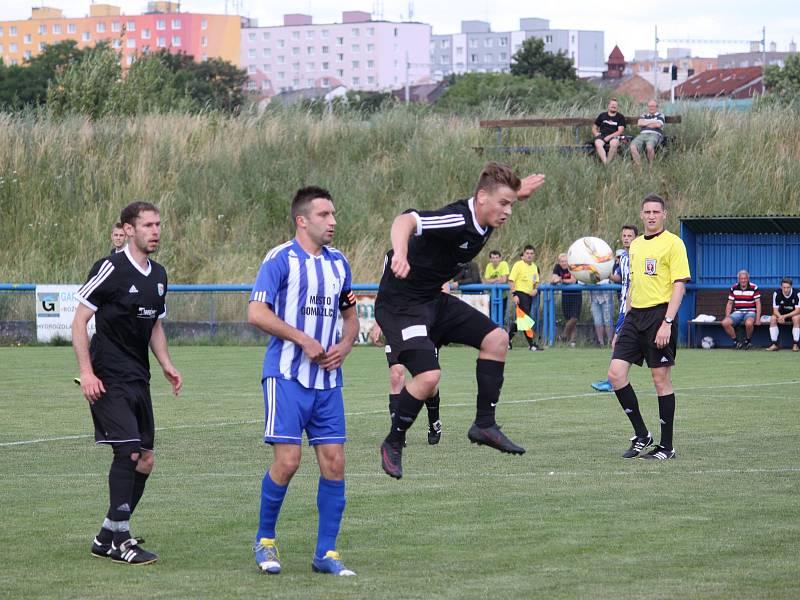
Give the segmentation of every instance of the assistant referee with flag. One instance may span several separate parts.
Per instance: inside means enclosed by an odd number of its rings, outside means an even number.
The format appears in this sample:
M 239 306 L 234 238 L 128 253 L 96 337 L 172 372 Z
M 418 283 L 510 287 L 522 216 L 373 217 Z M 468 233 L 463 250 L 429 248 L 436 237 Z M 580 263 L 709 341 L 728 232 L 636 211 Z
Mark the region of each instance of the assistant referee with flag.
M 637 237 L 630 245 L 630 290 L 626 301 L 628 310 L 614 350 L 608 376 L 620 404 L 630 420 L 635 432 L 628 450 L 622 454 L 623 458 L 673 459 L 676 455 L 673 445 L 673 423 L 675 408 L 675 398 L 670 374 L 676 358 L 677 314 L 690 274 L 685 246 L 680 238 L 665 229 L 667 213 L 664 199 L 654 193 L 643 199 L 640 215 L 644 225 L 644 235 Z M 648 452 L 643 454 L 644 450 L 653 444 L 653 438 L 640 413 L 637 398 L 627 376 L 632 363 L 641 366 L 645 359 L 648 364 L 658 397 L 661 432 L 661 442 Z

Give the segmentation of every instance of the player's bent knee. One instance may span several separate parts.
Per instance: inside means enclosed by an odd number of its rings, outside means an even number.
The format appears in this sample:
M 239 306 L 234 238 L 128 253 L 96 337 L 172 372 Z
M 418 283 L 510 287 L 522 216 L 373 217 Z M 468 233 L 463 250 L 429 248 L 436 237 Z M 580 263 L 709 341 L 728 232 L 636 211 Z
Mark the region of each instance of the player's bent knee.
M 420 373 L 414 376 L 414 380 L 426 390 L 429 391 L 429 395 L 433 394 L 437 388 L 441 377 L 441 371 L 437 369 L 438 370 L 432 370 Z
M 498 327 L 494 329 L 484 337 L 481 343 L 481 351 L 490 352 L 505 354 L 507 351 L 509 340 L 509 335 L 505 330 Z

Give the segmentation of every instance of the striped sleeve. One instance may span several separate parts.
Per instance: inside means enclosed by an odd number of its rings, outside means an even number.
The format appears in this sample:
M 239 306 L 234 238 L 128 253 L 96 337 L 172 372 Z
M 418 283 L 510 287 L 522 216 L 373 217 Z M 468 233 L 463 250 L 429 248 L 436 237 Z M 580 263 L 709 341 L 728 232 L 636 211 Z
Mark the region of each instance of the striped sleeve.
M 448 237 L 456 234 L 462 230 L 466 224 L 466 219 L 464 214 L 450 206 L 438 210 L 416 211 L 409 212 L 415 219 L 417 224 L 415 235 L 420 236 L 427 234 L 432 234 L 441 237 Z
M 100 260 L 93 266 L 88 279 L 84 285 L 77 291 L 75 296 L 78 301 L 92 310 L 96 312 L 101 304 L 102 305 L 107 298 L 110 285 L 110 278 L 115 268 L 113 264 L 108 260 Z
M 249 302 L 258 301 L 273 306 L 276 298 L 280 290 L 285 286 L 288 273 L 288 264 L 286 252 L 281 252 L 276 248 L 267 254 L 259 269 L 256 279 L 251 292 Z

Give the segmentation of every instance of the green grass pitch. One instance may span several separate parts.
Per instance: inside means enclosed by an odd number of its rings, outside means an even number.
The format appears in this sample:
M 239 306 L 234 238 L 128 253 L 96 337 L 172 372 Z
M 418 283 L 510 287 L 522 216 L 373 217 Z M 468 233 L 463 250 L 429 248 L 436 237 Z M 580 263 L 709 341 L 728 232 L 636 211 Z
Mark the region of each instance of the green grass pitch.
M 800 464 L 797 434 L 800 417 L 800 354 L 788 353 L 680 350 L 674 376 L 677 398 L 675 437 L 678 460 L 654 463 L 619 458 L 632 431 L 613 394 L 593 393 L 588 384 L 604 375 L 610 354 L 596 349 L 552 349 L 536 354 L 517 349 L 510 353 L 498 419 L 512 439 L 529 450 L 520 458 L 469 444 L 465 433 L 474 415 L 474 350 L 455 348 L 443 350 L 442 415 L 445 430 L 440 446 L 427 446 L 424 415 L 410 431 L 402 481 L 391 480 L 380 469 L 378 447 L 387 429 L 387 370 L 382 350 L 357 347 L 346 363 L 345 397 L 350 441 L 346 446 L 348 503 L 339 542 L 346 564 L 359 574 L 355 579 L 314 575 L 309 567 L 316 536 L 315 496 L 318 473 L 312 452 L 304 448 L 304 461 L 289 490 L 277 528 L 284 572 L 275 578 L 257 573 L 251 549 L 257 518 L 261 478 L 272 451 L 262 443 L 263 407 L 258 379 L 263 350 L 257 347 L 174 347 L 173 359 L 185 378 L 184 394 L 174 399 L 156 367 L 152 381 L 157 431 L 156 469 L 131 526 L 161 558 L 154 566 L 128 567 L 90 557 L 89 545 L 106 507 L 110 450 L 92 444 L 90 414 L 72 379 L 77 368 L 70 347 L 0 348 L 2 387 L 0 391 L 0 597 L 17 598 L 343 598 L 772 598 L 800 598 L 797 555 L 800 547 Z M 634 368 L 632 378 L 647 422 L 658 438 L 657 403 L 647 370 Z

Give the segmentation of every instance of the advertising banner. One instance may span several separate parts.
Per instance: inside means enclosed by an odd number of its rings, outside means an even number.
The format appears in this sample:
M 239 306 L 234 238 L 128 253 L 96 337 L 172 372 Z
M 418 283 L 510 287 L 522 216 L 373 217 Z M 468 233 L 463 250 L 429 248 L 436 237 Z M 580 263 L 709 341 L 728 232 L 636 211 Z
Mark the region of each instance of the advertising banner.
M 75 294 L 80 287 L 79 285 L 61 284 L 36 285 L 35 297 L 36 301 L 36 314 L 37 342 L 50 342 L 57 337 L 71 342 L 71 327 L 74 314 L 78 304 Z M 88 323 L 88 330 L 90 337 L 95 331 L 94 317 Z

